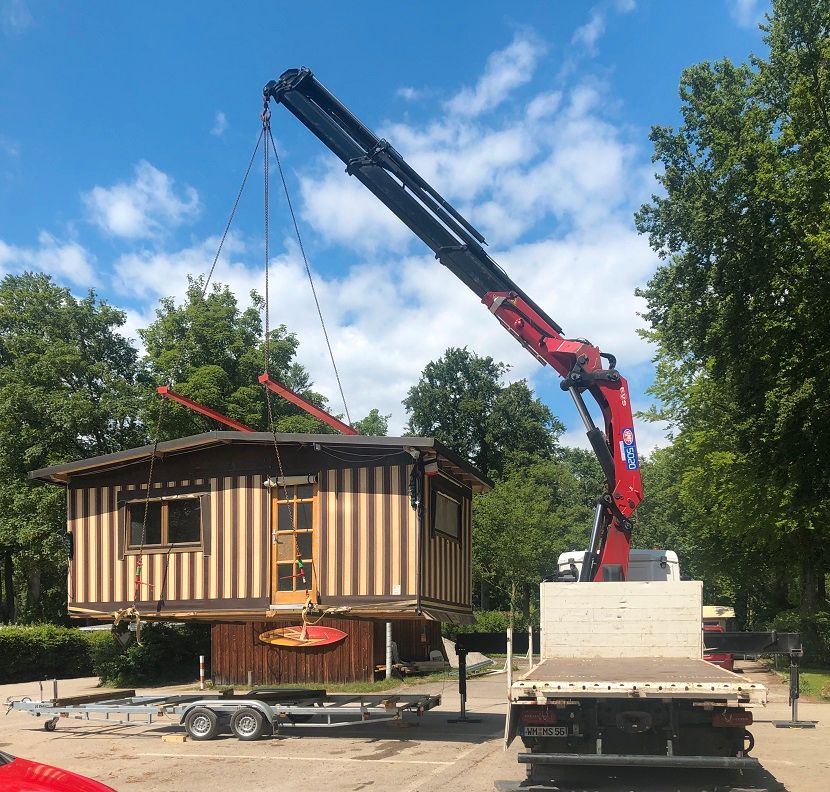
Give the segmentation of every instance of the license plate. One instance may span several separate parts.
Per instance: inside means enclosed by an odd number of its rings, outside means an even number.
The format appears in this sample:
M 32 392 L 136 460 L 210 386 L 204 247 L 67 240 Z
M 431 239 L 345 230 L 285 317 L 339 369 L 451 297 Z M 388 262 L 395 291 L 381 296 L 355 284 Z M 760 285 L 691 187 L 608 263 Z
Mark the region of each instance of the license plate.
M 524 726 L 522 732 L 522 736 L 533 737 L 568 737 L 568 726 Z

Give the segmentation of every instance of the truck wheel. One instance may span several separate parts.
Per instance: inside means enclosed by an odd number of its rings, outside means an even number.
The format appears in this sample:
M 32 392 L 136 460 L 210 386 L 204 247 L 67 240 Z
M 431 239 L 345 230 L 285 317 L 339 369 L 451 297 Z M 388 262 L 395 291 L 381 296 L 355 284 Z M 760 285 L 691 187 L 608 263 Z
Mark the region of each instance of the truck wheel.
M 235 736 L 240 740 L 247 741 L 256 740 L 263 736 L 264 726 L 265 719 L 261 711 L 252 707 L 243 707 L 234 713 L 231 719 L 231 729 Z
M 216 713 L 207 707 L 196 707 L 189 711 L 184 722 L 185 729 L 188 735 L 194 740 L 199 741 L 210 740 L 217 736 L 218 730 L 218 717 Z

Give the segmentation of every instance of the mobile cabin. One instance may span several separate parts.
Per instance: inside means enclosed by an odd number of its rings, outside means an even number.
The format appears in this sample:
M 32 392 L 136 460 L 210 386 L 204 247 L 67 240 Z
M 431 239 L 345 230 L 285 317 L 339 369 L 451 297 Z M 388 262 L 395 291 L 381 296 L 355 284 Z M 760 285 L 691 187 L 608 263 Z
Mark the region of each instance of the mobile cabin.
M 385 653 L 384 622 L 390 621 L 401 658 L 426 660 L 431 650 L 441 650 L 440 621 L 462 623 L 471 620 L 471 497 L 490 485 L 480 473 L 432 438 L 216 432 L 161 442 L 156 450 L 148 499 L 152 445 L 33 471 L 30 478 L 66 487 L 69 547 L 68 606 L 70 617 L 110 619 L 113 612 L 135 605 L 144 620 L 205 620 L 212 623 L 212 670 L 215 681 L 264 683 L 369 679 Z M 257 636 L 282 625 L 295 624 L 308 599 L 327 614 L 325 621 L 347 633 L 347 639 L 332 647 L 294 650 L 265 645 Z

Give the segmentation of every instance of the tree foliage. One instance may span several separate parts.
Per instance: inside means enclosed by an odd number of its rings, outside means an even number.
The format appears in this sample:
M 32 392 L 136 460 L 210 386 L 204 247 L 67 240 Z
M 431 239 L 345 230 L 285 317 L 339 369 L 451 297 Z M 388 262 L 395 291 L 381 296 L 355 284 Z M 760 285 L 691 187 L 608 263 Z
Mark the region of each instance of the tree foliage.
M 557 571 L 557 560 L 560 553 L 585 547 L 593 509 L 585 500 L 580 482 L 566 463 L 553 459 L 544 459 L 511 468 L 495 485 L 492 491 L 474 497 L 473 565 L 475 580 L 486 583 L 493 591 L 492 600 L 526 613 L 530 598 L 534 599 L 539 581 Z
M 134 348 L 117 332 L 125 319 L 124 313 L 97 299 L 92 291 L 82 300 L 52 282 L 47 275 L 7 275 L 0 283 L 0 554 L 3 566 L 3 590 L 2 607 L 4 619 L 57 619 L 65 612 L 64 493 L 56 488 L 45 488 L 29 482 L 26 474 L 33 469 L 113 451 L 136 444 L 144 436 L 138 415 L 137 356 Z
M 355 421 L 354 428 L 360 435 L 371 436 L 386 436 L 388 433 L 388 420 L 392 415 L 382 415 L 377 408 L 373 408 L 367 416 L 362 419 Z
M 503 384 L 510 367 L 489 357 L 480 357 L 464 348 L 449 348 L 441 358 L 426 365 L 417 384 L 410 389 L 403 403 L 409 414 L 408 431 L 412 434 L 435 437 L 471 462 L 487 476 L 499 476 L 511 459 L 551 455 L 565 426 L 536 398 L 524 380 Z
M 253 292 L 253 305 L 244 311 L 240 309 L 236 298 L 226 286 L 215 284 L 206 293 L 201 280 L 191 280 L 185 301 L 179 306 L 172 298 L 164 298 L 156 312 L 156 320 L 147 328 L 139 331 L 146 348 L 145 369 L 156 384 L 172 385 L 176 392 L 260 431 L 267 430 L 269 424 L 266 397 L 257 379 L 266 367 L 260 298 Z M 283 324 L 270 331 L 268 370 L 271 377 L 322 409 L 328 410 L 327 400 L 314 390 L 308 371 L 295 360 L 300 341 Z M 333 429 L 285 400 L 271 394 L 270 399 L 274 425 L 277 431 L 331 433 Z M 179 405 L 167 404 L 161 428 L 162 438 L 178 437 L 216 429 L 215 421 Z M 154 423 L 158 408 L 158 399 L 150 399 L 146 412 L 148 425 Z
M 775 556 L 798 584 L 793 598 L 806 619 L 826 607 L 825 589 L 830 531 L 826 518 L 830 497 L 830 392 L 826 386 L 830 368 L 830 130 L 830 4 L 825 0 L 773 0 L 772 16 L 764 29 L 770 55 L 739 66 L 727 60 L 696 65 L 683 72 L 680 89 L 682 124 L 678 129 L 655 127 L 651 134 L 665 192 L 640 209 L 636 221 L 664 261 L 645 289 L 650 336 L 658 345 L 658 376 L 653 390 L 665 407 L 655 413 L 675 425 L 676 441 L 665 462 L 677 467 L 679 500 L 693 508 L 702 558 L 706 558 L 704 545 L 721 554 L 720 570 L 739 565 L 731 579 L 754 573 L 768 576 L 768 590 L 778 589 L 782 571 L 768 561 Z

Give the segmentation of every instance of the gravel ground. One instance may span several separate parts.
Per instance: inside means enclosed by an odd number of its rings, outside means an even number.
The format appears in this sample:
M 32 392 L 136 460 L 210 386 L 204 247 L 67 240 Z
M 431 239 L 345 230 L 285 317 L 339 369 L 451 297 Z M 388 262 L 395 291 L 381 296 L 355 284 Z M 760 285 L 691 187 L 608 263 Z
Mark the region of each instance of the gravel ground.
M 516 788 L 524 774 L 515 757 L 521 746 L 518 740 L 505 752 L 502 745 L 506 677 L 497 674 L 468 682 L 468 715 L 481 721 L 473 724 L 450 724 L 446 720 L 458 711 L 456 682 L 425 684 L 423 691 L 444 694 L 441 708 L 427 713 L 412 726 L 364 725 L 333 733 L 320 730 L 246 743 L 227 736 L 210 742 L 166 743 L 160 737 L 181 731 L 179 727 L 162 722 L 143 726 L 98 728 L 78 721 L 61 720 L 56 732 L 46 733 L 42 720 L 15 711 L 0 719 L 0 750 L 60 766 L 97 778 L 118 790 L 168 791 L 225 790 L 239 791 L 296 788 L 323 789 L 329 792 L 364 790 L 406 792 L 493 790 L 497 780 L 501 789 Z M 777 730 L 770 721 L 788 718 L 787 689 L 772 674 L 751 665 L 745 671 L 770 687 L 770 705 L 755 712 L 755 751 L 763 770 L 743 775 L 719 772 L 643 770 L 621 771 L 572 769 L 558 777 L 556 789 L 571 792 L 583 790 L 678 792 L 827 792 L 830 786 L 830 705 L 803 701 L 800 707 L 800 718 L 820 720 L 816 730 Z M 95 691 L 95 679 L 61 681 L 60 695 L 74 695 Z M 37 682 L 0 686 L 0 701 L 11 695 L 37 697 Z

